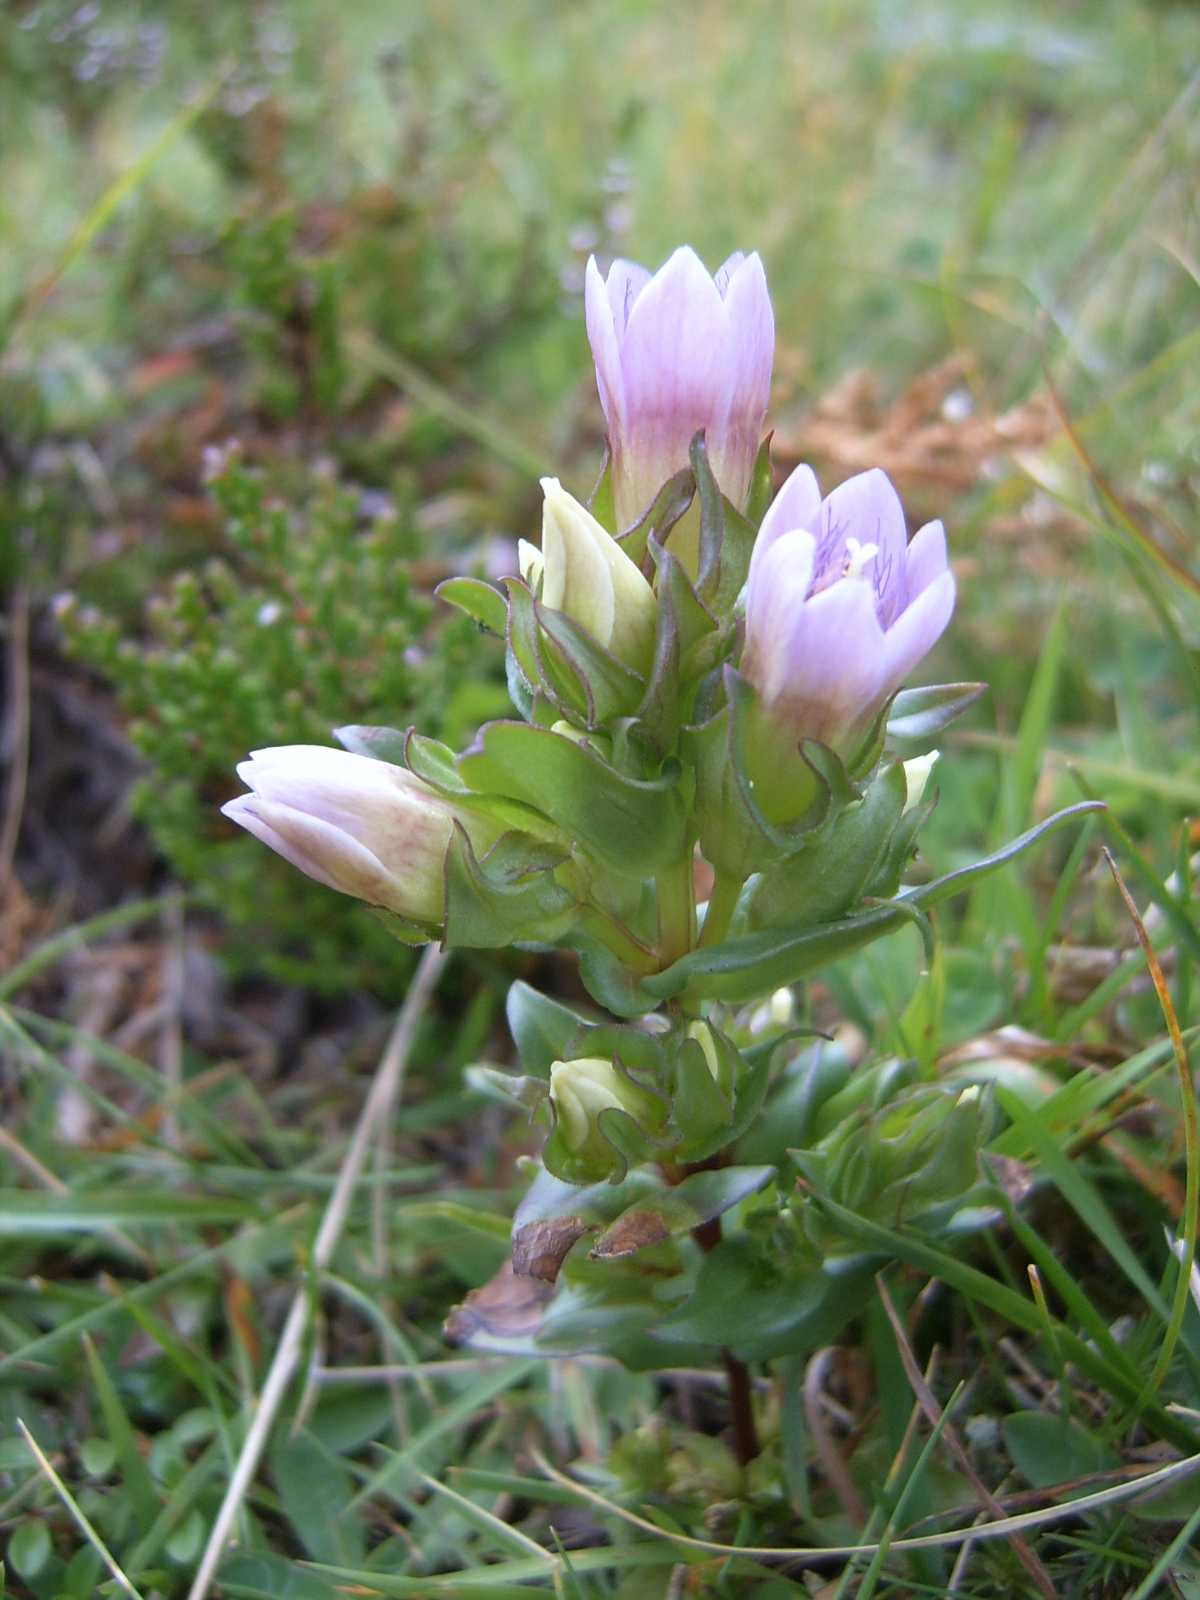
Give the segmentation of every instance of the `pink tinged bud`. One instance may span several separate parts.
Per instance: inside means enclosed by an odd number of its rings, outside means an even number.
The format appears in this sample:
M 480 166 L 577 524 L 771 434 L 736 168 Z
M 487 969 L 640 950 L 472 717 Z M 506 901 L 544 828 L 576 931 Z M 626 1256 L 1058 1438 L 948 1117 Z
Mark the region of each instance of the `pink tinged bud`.
M 852 477 L 823 500 L 811 469 L 802 465 L 789 477 L 764 517 L 754 548 L 747 587 L 746 642 L 741 667 L 767 708 L 798 737 L 813 737 L 850 755 L 883 705 L 942 634 L 952 615 L 956 592 L 941 522 L 926 524 L 908 544 L 902 506 L 887 476 L 877 469 Z
M 605 280 L 593 258 L 587 268 L 585 300 L 586 321 L 612 453 L 614 499 L 618 524 L 624 528 L 639 518 L 667 479 L 687 465 L 689 443 L 698 429 L 705 430 L 710 463 L 721 490 L 739 507 L 745 502 L 767 408 L 774 348 L 774 319 L 759 255 L 734 255 L 712 276 L 692 249 L 683 246 L 653 276 L 636 264 L 617 260 Z
M 222 812 L 316 881 L 416 922 L 437 925 L 444 915 L 443 864 L 456 819 L 465 823 L 478 850 L 494 842 L 498 830 L 450 805 L 405 769 L 362 755 L 324 747 L 299 745 L 261 749 L 237 767 L 239 775 L 252 792 L 226 803 Z

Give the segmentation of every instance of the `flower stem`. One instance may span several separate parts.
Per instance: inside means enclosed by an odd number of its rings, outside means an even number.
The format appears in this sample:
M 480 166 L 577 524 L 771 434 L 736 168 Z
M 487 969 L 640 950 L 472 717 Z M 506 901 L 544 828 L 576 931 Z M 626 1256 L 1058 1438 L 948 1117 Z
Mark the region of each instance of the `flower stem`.
M 718 873 L 715 877 L 699 941 L 700 946 L 707 947 L 719 942 L 725 937 L 743 885 L 742 880 Z
M 656 881 L 659 929 L 658 950 L 663 968 L 671 965 L 695 946 L 696 915 L 692 859 L 690 855 L 659 875 Z
M 721 1353 L 729 1385 L 730 1418 L 735 1456 L 740 1466 L 746 1466 L 760 1454 L 761 1447 L 754 1415 L 751 1383 L 748 1367 L 726 1347 Z M 717 1217 L 693 1230 L 693 1237 L 702 1250 L 709 1252 L 719 1244 L 722 1236 L 721 1219 Z

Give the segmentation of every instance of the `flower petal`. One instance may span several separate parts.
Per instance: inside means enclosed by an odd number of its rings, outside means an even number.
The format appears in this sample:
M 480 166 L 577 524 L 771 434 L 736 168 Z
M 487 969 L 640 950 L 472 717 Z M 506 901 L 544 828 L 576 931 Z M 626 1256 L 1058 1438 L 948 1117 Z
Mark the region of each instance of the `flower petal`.
M 682 246 L 641 291 L 633 305 L 622 349 L 622 367 L 636 425 L 670 429 L 676 436 L 706 426 L 711 430 L 723 423 L 728 404 L 729 380 L 729 329 L 725 308 L 714 282 L 693 250 Z
M 746 259 L 745 253 L 741 251 L 735 251 L 726 259 L 713 275 L 715 285 L 720 295 L 725 298 L 731 280 Z
M 775 338 L 774 318 L 763 265 L 756 251 L 741 261 L 729 281 L 724 297 L 729 320 L 734 373 L 731 418 L 737 420 L 737 426 L 753 434 L 756 447 L 769 400 Z
M 768 702 L 778 697 L 786 682 L 788 667 L 787 641 L 806 602 L 812 577 L 815 541 L 810 533 L 797 529 L 782 533 L 761 556 L 758 542 L 754 548 L 748 581 L 746 605 L 746 642 L 740 670 L 758 687 L 761 696 Z
M 585 275 L 585 322 L 596 371 L 597 385 L 602 408 L 610 430 L 619 432 L 620 420 L 624 413 L 624 391 L 621 366 L 620 345 L 615 326 L 613 312 L 605 282 L 593 257 L 589 258 Z
M 618 346 L 623 340 L 634 301 L 652 277 L 649 270 L 637 263 L 619 258 L 612 262 L 606 281 L 606 292 L 612 311 Z
M 955 582 L 952 572 L 947 569 L 936 576 L 916 597 L 891 626 L 885 634 L 881 678 L 883 695 L 889 694 L 902 683 L 917 664 L 934 646 L 950 621 L 955 605 Z
M 851 477 L 832 491 L 823 504 L 818 540 L 817 583 L 833 568 L 840 568 L 845 558 L 847 538 L 855 538 L 860 545 L 873 544 L 879 550 L 867 571 L 874 583 L 882 624 L 886 627 L 905 603 L 903 580 L 907 534 L 903 509 L 896 491 L 885 473 L 877 468 Z
M 945 531 L 941 521 L 934 521 L 924 525 L 914 536 L 907 549 L 904 566 L 906 605 L 910 603 L 949 566 Z
M 314 880 L 334 889 L 385 905 L 388 875 L 376 856 L 332 823 L 254 794 L 238 797 L 222 806 L 221 812 Z
M 818 481 L 812 468 L 802 464 L 794 469 L 781 487 L 764 516 L 754 544 L 750 569 L 751 579 L 755 571 L 755 566 L 782 535 L 799 530 L 815 533 L 818 527 L 821 508 L 821 497 Z

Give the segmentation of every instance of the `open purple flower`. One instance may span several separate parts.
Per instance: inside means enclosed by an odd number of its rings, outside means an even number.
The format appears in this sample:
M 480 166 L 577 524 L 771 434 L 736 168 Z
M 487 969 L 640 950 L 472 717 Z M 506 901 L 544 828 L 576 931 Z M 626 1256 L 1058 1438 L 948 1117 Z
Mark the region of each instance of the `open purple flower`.
M 767 407 L 774 347 L 774 321 L 762 263 L 757 254 L 734 254 L 711 276 L 691 247 L 681 247 L 653 277 L 645 267 L 618 259 L 604 279 L 594 259 L 589 260 L 586 281 L 586 322 L 612 454 L 614 500 L 618 525 L 624 529 L 642 515 L 666 480 L 688 464 L 689 443 L 697 430 L 704 429 L 711 466 L 721 490 L 739 508 L 745 502 Z
M 927 523 L 908 543 L 902 505 L 888 477 L 878 468 L 848 479 L 823 500 L 813 470 L 801 465 L 791 474 L 764 517 L 753 551 L 747 587 L 746 642 L 740 669 L 757 691 L 763 706 L 797 738 L 819 739 L 848 757 L 853 754 L 885 702 L 942 635 L 954 610 L 955 584 L 949 566 L 942 523 Z

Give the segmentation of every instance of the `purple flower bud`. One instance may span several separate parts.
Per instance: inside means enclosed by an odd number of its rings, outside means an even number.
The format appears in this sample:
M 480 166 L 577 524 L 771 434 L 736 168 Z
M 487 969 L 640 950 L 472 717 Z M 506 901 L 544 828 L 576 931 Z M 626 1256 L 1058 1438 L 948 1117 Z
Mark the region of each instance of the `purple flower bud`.
M 259 750 L 236 769 L 252 792 L 226 803 L 222 812 L 318 882 L 420 923 L 437 926 L 444 915 L 443 864 L 456 819 L 463 823 L 479 851 L 493 843 L 500 829 L 450 804 L 405 769 L 362 755 L 320 746 L 296 745 Z
M 611 448 L 615 507 L 618 525 L 625 528 L 642 515 L 666 480 L 688 464 L 688 446 L 697 429 L 705 430 L 709 459 L 719 487 L 736 506 L 745 504 L 768 401 L 774 345 L 774 319 L 759 255 L 733 255 L 711 276 L 691 247 L 682 247 L 652 276 L 644 267 L 618 259 L 604 279 L 593 258 L 588 262 L 585 299 L 586 321 Z
M 848 479 L 823 500 L 812 469 L 801 465 L 789 477 L 764 517 L 754 548 L 747 585 L 746 640 L 741 666 L 767 711 L 799 738 L 811 737 L 851 756 L 887 699 L 935 644 L 950 620 L 956 595 L 941 522 L 927 523 L 908 543 L 903 509 L 889 478 L 878 468 Z

